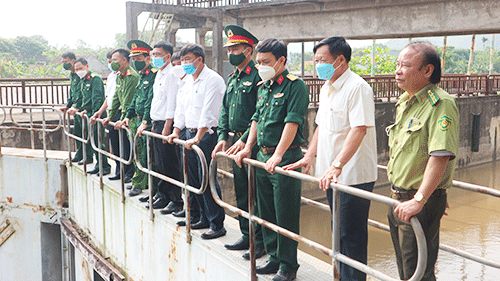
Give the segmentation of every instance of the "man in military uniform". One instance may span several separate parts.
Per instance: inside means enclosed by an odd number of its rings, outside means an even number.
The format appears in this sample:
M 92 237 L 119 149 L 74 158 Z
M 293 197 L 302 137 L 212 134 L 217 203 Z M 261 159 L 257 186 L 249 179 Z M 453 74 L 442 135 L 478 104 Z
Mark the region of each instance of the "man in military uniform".
M 229 62 L 236 67 L 235 71 L 229 75 L 226 92 L 224 98 L 219 120 L 218 135 L 218 142 L 212 153 L 212 158 L 214 158 L 216 153 L 221 151 L 230 154 L 235 154 L 244 148 L 248 136 L 250 120 L 255 111 L 255 106 L 257 99 L 257 83 L 261 80 L 259 76 L 257 67 L 252 59 L 253 47 L 259 41 L 252 34 L 240 26 L 234 25 L 227 25 L 224 30 L 229 42 L 225 45 L 228 49 Z M 247 169 L 238 167 L 234 162 L 233 165 L 234 183 L 237 205 L 237 207 L 248 212 L 248 180 Z M 236 243 L 224 246 L 230 250 L 244 250 L 249 248 L 249 220 L 239 215 L 239 221 L 240 229 L 243 235 Z M 265 253 L 263 245 L 260 225 L 257 225 L 256 236 L 256 254 L 257 258 L 262 257 Z M 233 145 L 226 151 L 229 132 L 234 132 Z M 252 152 L 252 158 L 255 159 L 258 149 L 256 146 Z M 242 257 L 249 259 L 249 253 L 245 253 Z
M 63 112 L 65 112 L 75 104 L 76 104 L 81 97 L 80 77 L 75 73 L 74 65 L 76 58 L 75 54 L 71 52 L 67 52 L 62 55 L 62 61 L 64 69 L 70 71 L 70 88 L 68 100 L 66 106 L 60 109 Z M 79 137 L 82 137 L 82 118 L 77 114 L 74 118 L 74 127 L 73 134 Z M 83 165 L 83 153 L 82 144 L 80 141 L 76 141 L 77 147 L 77 151 L 71 162 L 79 162 L 78 165 Z M 87 163 L 92 163 L 92 157 L 90 152 L 90 157 L 87 157 Z M 87 152 L 87 156 L 89 155 Z
M 286 70 L 287 48 L 283 42 L 276 39 L 265 39 L 256 47 L 259 66 L 259 74 L 263 81 L 258 93 L 258 99 L 255 113 L 252 118 L 252 122 L 245 148 L 236 155 L 235 161 L 241 168 L 241 159 L 250 157 L 253 146 L 256 142 L 260 149 L 257 155 L 257 160 L 266 163 L 265 170 L 256 168 L 256 187 L 258 215 L 263 219 L 298 234 L 299 228 L 301 193 L 301 180 L 274 173 L 275 167 L 294 163 L 303 157 L 300 145 L 304 143 L 305 139 L 303 134 L 305 117 L 309 102 L 309 90 L 303 81 Z M 278 272 L 272 280 L 294 280 L 299 266 L 297 262 L 297 242 L 279 234 L 267 228 L 262 229 L 265 248 L 270 257 L 265 265 L 257 268 L 257 274 L 270 274 Z
M 85 113 L 88 116 L 92 116 L 97 111 L 98 111 L 105 98 L 104 95 L 104 85 L 101 77 L 89 70 L 88 62 L 84 58 L 80 58 L 75 61 L 74 66 L 75 72 L 81 80 L 81 94 L 82 98 L 78 100 L 77 104 L 68 111 L 69 114 L 73 115 L 78 111 Z M 86 148 L 87 159 L 92 159 L 92 155 L 95 154 L 97 162 L 93 170 L 86 172 L 89 174 L 95 174 L 99 173 L 99 161 L 98 152 L 94 151 L 89 141 Z M 104 133 L 104 129 L 100 123 L 93 127 L 94 140 L 96 145 L 98 145 L 98 126 L 101 131 L 101 148 L 105 150 L 105 145 L 103 141 Z M 108 164 L 107 157 L 103 155 L 102 159 L 103 175 L 106 175 L 110 173 L 110 165 Z M 88 119 L 83 122 L 83 126 L 87 126 Z
M 436 280 L 434 272 L 439 246 L 439 234 L 440 220 L 445 211 L 447 200 L 446 190 L 451 187 L 458 148 L 459 128 L 459 113 L 454 98 L 437 86 L 441 77 L 441 71 L 439 54 L 433 46 L 426 42 L 411 42 L 399 54 L 395 76 L 399 87 L 406 91 L 398 100 L 395 123 L 386 129 L 389 135 L 390 157 L 387 170 L 388 178 L 392 185 L 392 197 L 402 202 L 396 207 L 390 207 L 388 215 L 390 230 L 395 250 L 400 279 L 408 280 L 414 273 L 416 268 L 418 255 L 415 235 L 409 220 L 414 216 L 421 222 L 427 244 L 427 266 L 422 280 Z
M 140 137 L 137 146 L 139 159 L 143 167 L 147 167 L 147 155 L 146 136 L 141 136 L 141 132 L 145 130 L 151 131 L 152 123 L 150 117 L 150 112 L 153 95 L 153 87 L 157 71 L 151 64 L 149 54 L 152 49 L 147 43 L 139 40 L 130 40 L 127 44 L 131 51 L 130 55 L 133 67 L 139 72 L 140 79 L 136 88 L 136 92 L 126 113 L 126 118 L 120 122 L 131 129 L 134 135 L 138 133 Z M 139 195 L 142 191 L 148 187 L 148 175 L 140 170 L 136 167 L 135 173 L 132 179 L 132 186 L 128 196 L 134 196 Z M 157 178 L 154 178 L 155 183 L 152 185 L 156 188 Z M 162 206 L 157 206 L 157 208 L 164 208 L 166 204 Z
M 116 86 L 115 93 L 112 100 L 108 117 L 103 119 L 103 124 L 106 125 L 117 115 L 121 108 L 121 116 L 119 120 L 124 120 L 128 109 L 136 92 L 136 88 L 139 80 L 139 76 L 135 70 L 130 67 L 129 62 L 129 51 L 125 49 L 118 49 L 113 52 L 111 60 L 111 68 L 115 71 L 117 71 Z M 129 143 L 124 141 L 124 158 L 129 160 Z M 118 120 L 115 124 L 115 129 L 117 130 L 122 126 L 122 122 Z M 104 112 L 99 112 L 93 116 L 97 118 Z M 132 165 L 132 170 L 134 169 Z

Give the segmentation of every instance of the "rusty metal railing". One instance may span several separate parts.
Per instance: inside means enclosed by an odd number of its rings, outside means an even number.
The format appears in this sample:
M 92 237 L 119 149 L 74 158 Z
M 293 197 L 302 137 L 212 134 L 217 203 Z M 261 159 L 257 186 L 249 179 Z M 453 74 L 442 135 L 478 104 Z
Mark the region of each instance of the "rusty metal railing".
M 70 114 L 66 111 L 64 115 L 64 133 L 66 133 L 68 146 L 69 164 L 70 168 L 72 165 L 72 160 L 70 140 L 71 139 L 82 142 L 82 146 L 83 158 L 82 156 L 84 174 L 87 170 L 86 147 L 90 140 L 90 135 L 91 134 L 87 133 L 88 122 L 84 122 L 89 119 L 86 114 L 82 112 L 76 112 L 75 114 L 80 116 L 82 119 L 82 137 L 79 137 L 72 133 L 70 133 Z
M 462 257 L 485 265 L 500 269 L 500 261 L 491 260 L 454 247 L 441 243 L 440 242 L 439 249 Z M 459 181 L 453 180 L 452 182 L 452 186 L 462 189 L 470 191 L 484 194 L 500 198 L 500 190 L 498 190 L 482 186 Z M 368 220 L 368 223 L 372 226 L 389 232 L 389 226 L 372 220 Z M 387 170 L 387 167 L 382 165 L 377 165 L 379 169 Z
M 332 237 L 333 250 L 320 244 L 260 218 L 253 214 L 254 188 L 254 167 L 265 169 L 265 163 L 250 159 L 243 159 L 243 163 L 248 164 L 249 194 L 249 212 L 244 211 L 225 202 L 219 197 L 215 188 L 216 172 L 217 162 L 220 157 L 228 158 L 234 161 L 234 156 L 219 152 L 210 164 L 210 171 L 211 191 L 215 201 L 221 206 L 228 210 L 274 231 L 295 241 L 303 243 L 312 248 L 322 253 L 330 256 L 333 260 L 333 279 L 337 281 L 339 277 L 338 270 L 341 262 L 365 273 L 381 280 L 400 280 L 391 277 L 362 263 L 352 259 L 340 253 L 340 235 L 339 212 L 335 210 L 332 215 L 333 228 Z M 346 193 L 394 207 L 398 206 L 400 202 L 391 198 L 348 186 L 333 183 L 329 186 L 332 188 L 333 209 L 338 210 L 340 196 L 340 192 Z M 416 236 L 418 251 L 417 267 L 413 275 L 409 280 L 413 281 L 422 279 L 426 267 L 427 259 L 427 247 L 425 238 L 422 227 L 417 218 L 412 217 L 410 221 Z M 285 171 L 280 167 L 276 167 L 274 172 L 304 181 L 312 182 L 318 184 L 320 179 L 309 175 L 294 171 Z M 257 280 L 255 263 L 254 232 L 253 223 L 249 223 L 251 245 L 250 249 L 251 263 L 251 280 Z M 314 200 L 306 200 L 315 207 L 325 205 L 318 202 L 311 203 Z
M 190 195 L 190 192 L 197 194 L 203 194 L 206 190 L 209 181 L 208 176 L 208 166 L 202 150 L 196 145 L 192 146 L 193 150 L 197 155 L 201 162 L 202 170 L 202 180 L 200 188 L 197 188 L 189 185 L 188 175 L 188 158 L 187 156 L 188 150 L 185 146 L 185 140 L 174 139 L 175 144 L 182 146 L 183 183 L 152 170 L 152 166 L 153 156 L 152 158 L 151 138 L 158 138 L 166 141 L 168 137 L 148 131 L 143 131 L 142 134 L 146 136 L 147 150 L 147 159 L 148 167 L 143 167 L 141 164 L 138 156 L 137 147 L 139 135 L 136 133 L 133 144 L 134 148 L 134 157 L 138 168 L 145 173 L 148 174 L 149 198 L 149 205 L 150 219 L 154 220 L 153 199 L 153 176 L 165 181 L 173 184 L 183 189 L 185 196 L 186 223 L 187 237 L 187 242 L 190 243 L 192 238 L 191 233 Z
M 17 105 L 6 106 L 0 105 L 0 109 L 1 109 L 3 113 L 3 117 L 0 123 L 0 129 L 4 129 L 23 130 L 30 131 L 31 139 L 31 149 L 35 149 L 34 132 L 37 131 L 42 131 L 42 141 L 44 158 L 45 162 L 47 159 L 46 134 L 50 132 L 54 132 L 58 130 L 62 127 L 63 122 L 62 121 L 63 118 L 59 110 L 52 105 L 38 105 L 16 104 Z M 21 109 L 24 111 L 29 111 L 29 123 L 24 123 L 16 121 L 13 113 L 14 109 Z M 46 123 L 45 111 L 48 110 L 58 113 L 59 121 L 57 125 L 49 124 Z M 42 123 L 40 124 L 34 123 L 33 116 L 33 110 L 41 110 L 42 116 Z M 7 118 L 7 113 L 6 109 L 9 109 L 10 120 L 15 126 L 6 126 L 4 125 Z
M 124 158 L 124 150 L 123 139 L 124 141 L 123 131 L 126 132 L 130 140 L 133 139 L 132 131 L 128 128 L 122 125 L 118 131 L 120 151 L 119 152 L 119 157 L 105 150 L 101 149 L 102 145 L 102 138 L 100 129 L 97 130 L 98 134 L 98 145 L 95 144 L 93 127 L 98 124 L 103 126 L 103 119 L 99 118 L 93 119 L 91 117 L 91 122 L 88 122 L 89 124 L 90 142 L 93 149 L 98 152 L 99 171 L 103 171 L 102 162 L 102 156 L 103 154 L 107 157 L 119 162 L 120 166 L 120 175 L 125 175 L 124 170 L 124 165 L 132 164 L 133 158 L 133 146 L 130 144 L 129 159 Z M 121 187 L 121 191 L 122 203 L 126 202 L 125 201 L 125 187 L 124 176 L 120 176 Z M 99 173 L 100 183 L 100 188 L 103 189 L 103 173 Z M 114 126 L 116 123 L 111 121 L 107 124 Z M 93 121 L 98 122 L 96 123 L 92 122 Z

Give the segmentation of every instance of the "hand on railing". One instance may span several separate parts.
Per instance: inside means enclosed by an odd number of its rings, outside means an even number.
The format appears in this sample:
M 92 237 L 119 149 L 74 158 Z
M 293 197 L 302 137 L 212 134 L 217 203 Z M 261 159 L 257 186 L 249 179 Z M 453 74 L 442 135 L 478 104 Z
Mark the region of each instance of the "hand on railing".
M 213 160 L 218 152 L 227 153 L 226 150 L 227 141 L 223 140 L 220 140 L 214 148 L 211 154 Z
M 238 141 L 234 143 L 231 147 L 229 147 L 225 153 L 229 155 L 234 155 L 238 153 L 240 151 L 244 149 L 245 145 L 245 144 L 240 138 Z
M 251 150 L 245 146 L 245 148 L 239 152 L 234 156 L 234 160 L 237 165 L 241 168 L 242 166 L 243 160 L 246 158 L 251 158 Z
M 174 144 L 174 140 L 178 140 L 179 139 L 179 135 L 174 128 L 174 132 L 166 137 L 166 141 L 170 144 Z
M 289 164 L 283 167 L 284 170 L 293 170 L 304 167 L 304 173 L 307 174 L 309 173 L 311 166 L 312 168 L 312 163 L 313 159 L 305 156 L 303 158 L 296 162 L 291 164 Z

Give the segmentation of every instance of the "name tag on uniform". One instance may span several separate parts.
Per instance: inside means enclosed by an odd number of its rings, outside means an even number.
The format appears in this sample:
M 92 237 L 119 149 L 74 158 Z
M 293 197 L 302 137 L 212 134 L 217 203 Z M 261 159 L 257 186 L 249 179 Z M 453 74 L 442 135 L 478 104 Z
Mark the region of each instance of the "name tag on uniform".
M 278 93 L 273 96 L 275 98 L 280 98 L 284 96 L 284 93 Z

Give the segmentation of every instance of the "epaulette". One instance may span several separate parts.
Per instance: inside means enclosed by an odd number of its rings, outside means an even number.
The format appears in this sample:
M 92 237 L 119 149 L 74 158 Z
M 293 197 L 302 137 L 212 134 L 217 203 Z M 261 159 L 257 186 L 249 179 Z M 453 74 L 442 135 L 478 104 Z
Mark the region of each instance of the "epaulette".
M 132 74 L 131 70 L 129 68 L 125 73 L 126 76 L 128 76 Z
M 156 68 L 151 68 L 151 70 L 154 74 L 155 73 L 158 71 Z
M 258 70 L 259 69 L 259 65 L 257 64 L 255 64 L 254 67 Z
M 298 79 L 298 77 L 292 74 L 289 74 L 286 76 L 289 80 L 294 81 Z
M 98 75 L 95 73 L 91 73 L 90 77 L 91 76 L 92 77 L 96 77 Z
M 427 95 L 430 102 L 432 106 L 435 106 L 437 104 L 440 99 L 439 95 L 432 89 L 431 89 L 427 91 Z
M 230 77 L 234 74 L 234 71 L 232 72 L 227 76 Z
M 266 82 L 264 81 L 260 81 L 255 85 L 259 86 L 263 84 L 264 83 Z

